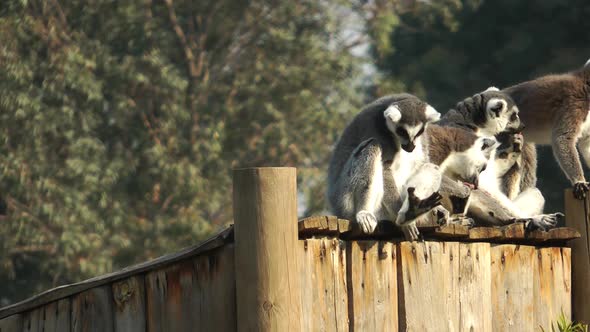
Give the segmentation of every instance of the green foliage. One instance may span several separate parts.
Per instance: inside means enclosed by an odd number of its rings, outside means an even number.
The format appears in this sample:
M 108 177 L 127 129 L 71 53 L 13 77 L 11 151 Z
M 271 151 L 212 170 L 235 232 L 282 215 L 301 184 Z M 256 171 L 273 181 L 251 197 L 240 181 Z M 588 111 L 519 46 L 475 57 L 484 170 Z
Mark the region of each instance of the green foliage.
M 13 301 L 57 284 L 76 281 L 169 252 L 183 246 L 194 244 L 221 226 L 231 222 L 231 168 L 268 165 L 298 166 L 303 198 L 311 209 L 323 208 L 323 178 L 330 147 L 353 110 L 360 104 L 355 80 L 359 61 L 351 56 L 344 40 L 334 37 L 343 29 L 336 13 L 342 4 L 309 0 L 271 4 L 264 1 L 94 1 L 31 1 L 5 0 L 0 11 L 0 192 L 8 207 L 0 229 L 0 302 Z
M 551 332 L 588 332 L 588 324 L 576 323 L 570 321 L 562 311 L 560 315 L 557 319 L 555 323 L 551 325 Z M 545 328 L 541 327 L 541 331 L 545 332 Z
M 590 35 L 582 32 L 590 30 L 590 3 L 583 0 L 568 1 L 544 0 L 535 2 L 507 0 L 490 1 L 474 0 L 410 1 L 382 0 L 375 3 L 388 10 L 376 9 L 368 33 L 379 38 L 372 38 L 372 52 L 381 75 L 380 81 L 376 82 L 377 94 L 390 93 L 394 91 L 410 91 L 424 98 L 442 112 L 446 111 L 458 101 L 490 86 L 503 87 L 544 74 L 571 70 L 582 66 L 590 56 Z M 547 200 L 546 209 L 550 211 L 563 210 L 563 189 L 569 186 L 548 148 L 542 148 L 539 158 L 539 185 Z M 387 33 L 390 39 L 384 42 L 383 33 Z

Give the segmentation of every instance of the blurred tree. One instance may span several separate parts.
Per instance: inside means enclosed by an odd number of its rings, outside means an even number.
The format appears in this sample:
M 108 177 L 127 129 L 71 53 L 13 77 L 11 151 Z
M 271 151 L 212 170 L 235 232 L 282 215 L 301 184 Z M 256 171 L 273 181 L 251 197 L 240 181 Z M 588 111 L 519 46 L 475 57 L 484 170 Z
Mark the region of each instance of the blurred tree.
M 349 51 L 356 45 L 342 34 L 345 17 L 352 14 L 345 2 L 304 0 L 295 2 L 162 0 L 156 1 L 75 1 L 4 0 L 0 8 L 0 192 L 6 204 L 6 216 L 0 219 L 0 301 L 14 301 L 49 287 L 106 272 L 195 243 L 219 227 L 231 221 L 231 168 L 269 165 L 298 166 L 302 193 L 310 212 L 323 208 L 323 178 L 331 144 L 352 112 L 358 109 L 358 60 Z
M 473 0 L 416 1 L 412 0 L 375 0 L 367 2 L 368 32 L 371 37 L 371 52 L 381 75 L 374 90 L 377 95 L 405 90 L 425 98 L 442 112 L 446 111 L 458 101 L 490 86 L 503 87 L 541 75 L 556 72 L 568 71 L 582 66 L 590 56 L 590 34 L 584 32 L 590 30 L 590 2 L 582 0 L 576 0 L 565 2 L 556 0 L 526 1 L 502 0 L 493 1 Z M 553 158 L 549 147 L 539 148 L 539 185 L 547 200 L 546 211 L 563 210 L 563 189 L 570 186 Z

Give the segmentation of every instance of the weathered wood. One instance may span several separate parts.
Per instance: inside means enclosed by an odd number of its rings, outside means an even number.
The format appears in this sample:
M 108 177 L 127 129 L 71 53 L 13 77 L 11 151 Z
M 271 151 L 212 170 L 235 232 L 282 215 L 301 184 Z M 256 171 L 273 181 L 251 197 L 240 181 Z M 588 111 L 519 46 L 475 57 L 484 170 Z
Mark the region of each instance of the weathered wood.
M 233 192 L 236 254 L 235 261 L 236 267 L 237 311 L 238 331 L 300 331 L 300 307 L 301 303 L 298 270 L 297 193 L 295 168 L 248 168 L 233 171 Z
M 534 305 L 535 325 L 542 328 L 546 331 L 552 331 L 551 325 L 557 320 L 561 313 L 571 320 L 571 266 L 570 261 L 571 250 L 568 248 L 539 248 L 536 252 L 536 260 L 534 278 Z
M 116 282 L 112 284 L 112 289 L 114 301 L 114 319 L 115 331 L 146 331 L 145 298 L 144 278 L 141 276 L 134 276 L 127 279 Z
M 11 316 L 0 319 L 0 332 L 11 332 L 18 331 L 18 332 L 22 331 L 22 317 L 20 314 L 16 314 Z
M 0 319 L 17 313 L 26 311 L 60 299 L 65 298 L 95 287 L 110 284 L 111 282 L 123 279 L 133 275 L 139 274 L 173 264 L 184 259 L 202 254 L 220 247 L 229 242 L 233 241 L 233 226 L 231 226 L 198 245 L 189 247 L 172 254 L 162 256 L 153 260 L 134 265 L 115 272 L 93 278 L 77 283 L 61 286 L 51 289 L 20 302 L 0 309 Z
M 338 232 L 342 234 L 350 231 L 352 226 L 350 221 L 345 219 L 339 219 L 337 220 L 338 226 Z
M 346 256 L 347 260 L 347 279 L 349 299 L 349 313 L 351 331 L 398 331 L 398 315 L 396 246 L 390 242 L 364 241 L 347 242 Z
M 72 302 L 71 324 L 72 332 L 88 332 L 92 331 L 101 332 L 105 332 L 114 331 L 113 308 L 114 303 L 110 286 L 102 286 L 87 290 L 73 297 Z
M 460 315 L 459 326 L 461 331 L 492 331 L 491 281 L 490 254 L 490 243 L 461 243 L 459 247 L 459 299 L 460 303 L 454 305 L 459 305 Z
M 573 319 L 577 321 L 590 322 L 590 224 L 590 195 L 586 195 L 586 199 L 582 200 L 578 200 L 573 197 L 572 189 L 565 190 L 565 208 L 566 226 L 571 227 L 577 230 L 581 233 L 581 238 L 571 241 L 572 286 L 572 309 Z
M 501 239 L 507 241 L 513 241 L 524 240 L 526 235 L 524 224 L 525 223 L 513 223 L 502 227 L 502 229 L 503 235 Z
M 526 239 L 528 243 L 534 243 L 538 244 L 539 243 L 543 243 L 549 240 L 550 236 L 549 232 L 540 230 L 533 230 L 535 231 L 528 232 L 526 235 Z
M 30 331 L 58 332 L 65 331 L 70 331 L 70 310 L 71 306 L 70 299 L 66 298 L 61 300 L 50 303 L 42 307 L 32 310 L 38 312 L 32 315 L 38 319 L 38 323 L 32 324 L 38 328 L 36 329 L 30 329 Z
M 235 317 L 235 291 L 233 251 L 233 246 L 229 245 L 211 253 L 207 256 L 202 256 L 175 265 L 168 268 L 148 273 L 145 278 L 146 300 L 147 331 L 192 331 L 196 330 L 209 331 L 232 331 L 236 330 Z
M 549 230 L 548 233 L 549 237 L 548 241 L 554 242 L 567 241 L 576 239 L 581 237 L 581 233 L 577 230 L 573 228 L 569 227 L 560 227 Z
M 336 239 L 310 239 L 299 242 L 301 287 L 301 325 L 302 331 L 349 331 L 348 318 L 348 302 L 346 276 L 346 257 L 345 246 Z
M 25 332 L 35 332 L 40 331 L 42 325 L 40 319 L 42 308 L 38 308 L 27 312 L 22 315 L 23 317 L 23 322 L 22 331 Z
M 458 239 L 465 238 L 469 236 L 469 228 L 466 226 L 455 224 L 451 224 L 447 225 L 441 226 L 434 230 L 434 232 L 429 236 L 439 239 Z
M 399 309 L 399 331 L 458 331 L 460 324 L 459 292 L 458 288 L 459 270 L 459 243 L 453 242 L 430 242 L 400 242 L 397 247 L 398 257 Z
M 534 313 L 533 278 L 535 254 L 535 248 L 530 246 L 508 245 L 492 245 L 491 249 L 492 289 L 492 317 L 493 331 L 537 331 L 538 327 L 534 323 Z
M 338 218 L 335 216 L 326 216 L 326 217 L 328 224 L 328 230 L 329 234 L 336 235 L 338 234 Z
M 498 227 L 474 227 L 469 230 L 468 240 L 473 240 L 490 241 L 498 239 L 502 237 L 503 235 L 502 229 Z

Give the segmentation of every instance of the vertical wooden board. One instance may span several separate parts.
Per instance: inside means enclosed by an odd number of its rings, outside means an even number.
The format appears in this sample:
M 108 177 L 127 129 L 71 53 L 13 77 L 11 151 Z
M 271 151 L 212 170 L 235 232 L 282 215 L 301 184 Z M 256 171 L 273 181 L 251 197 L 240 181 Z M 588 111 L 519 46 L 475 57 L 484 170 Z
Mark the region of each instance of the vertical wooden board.
M 14 315 L 10 316 L 4 318 L 0 320 L 0 332 L 13 332 L 17 331 L 20 332 L 22 329 L 22 317 L 19 313 Z
M 491 249 L 492 301 L 492 330 L 497 331 L 516 331 L 521 332 L 538 330 L 538 326 L 534 325 L 534 292 L 533 288 L 535 256 L 535 248 L 531 246 L 509 245 L 492 245 Z
M 551 331 L 551 326 L 557 319 L 562 312 L 567 317 L 571 319 L 571 250 L 568 248 L 554 248 L 539 248 L 536 252 L 536 259 L 534 278 L 535 328 L 541 327 L 546 331 Z
M 22 331 L 25 332 L 35 332 L 40 331 L 41 326 L 40 323 L 40 317 L 42 314 L 42 308 L 36 308 L 38 309 L 33 309 L 29 311 L 22 314 L 23 320 Z
M 570 242 L 571 249 L 572 283 L 572 314 L 574 320 L 590 323 L 590 283 L 590 215 L 590 195 L 587 195 L 586 199 L 582 200 L 575 199 L 571 189 L 567 189 L 564 194 L 565 200 L 565 212 L 566 226 L 571 227 L 577 230 L 581 233 L 581 237 Z
M 398 246 L 398 280 L 400 297 L 399 301 L 400 311 L 400 331 L 458 331 L 460 324 L 459 280 L 459 243 L 451 242 L 401 242 Z
M 191 330 L 199 329 L 203 331 L 235 331 L 237 327 L 235 267 L 234 254 L 235 246 L 230 244 L 213 253 L 206 255 L 200 256 L 193 261 L 195 271 L 197 291 L 194 293 L 199 303 L 197 307 L 201 308 L 201 312 L 193 312 L 192 315 L 199 315 L 199 325 L 193 326 Z
M 346 279 L 346 258 L 345 247 L 336 239 L 309 239 L 304 241 L 299 241 L 300 257 L 301 295 L 302 307 L 301 324 L 303 331 L 348 331 L 348 301 Z
M 347 243 L 347 279 L 349 299 L 349 310 L 350 328 L 354 331 L 398 331 L 398 316 L 396 248 L 391 242 L 364 241 L 352 241 Z
M 69 297 L 58 301 L 51 302 L 40 309 L 39 320 L 40 318 L 39 331 L 48 332 L 53 332 L 70 331 L 70 313 L 71 303 Z
M 146 275 L 145 282 L 146 286 L 147 314 L 147 331 L 192 331 L 196 330 L 209 331 L 235 331 L 237 327 L 236 316 L 234 258 L 234 245 L 224 247 L 218 250 L 178 264 L 165 269 L 152 272 Z
M 491 283 L 490 254 L 490 243 L 461 243 L 459 249 L 459 290 L 460 312 L 460 331 L 492 331 Z
M 114 319 L 115 331 L 120 332 L 146 331 L 145 300 L 144 278 L 141 276 L 134 276 L 117 282 L 112 283 L 113 298 L 115 303 L 114 310 Z
M 113 312 L 113 306 L 114 304 L 110 285 L 90 289 L 74 296 L 72 300 L 71 326 L 73 332 L 90 332 L 88 331 L 105 332 L 114 331 Z

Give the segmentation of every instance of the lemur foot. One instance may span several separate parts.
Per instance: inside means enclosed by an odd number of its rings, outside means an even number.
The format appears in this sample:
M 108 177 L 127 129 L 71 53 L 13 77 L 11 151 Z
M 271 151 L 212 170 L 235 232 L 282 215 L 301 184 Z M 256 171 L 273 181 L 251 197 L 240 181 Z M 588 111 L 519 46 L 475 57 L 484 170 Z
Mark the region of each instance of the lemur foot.
M 437 219 L 437 224 L 441 226 L 448 224 L 450 221 L 450 212 L 445 208 L 441 205 L 438 206 L 437 206 L 433 209 L 433 213 Z
M 420 234 L 415 222 L 413 222 L 400 226 L 401 229 L 404 234 L 405 239 L 409 241 L 415 241 L 419 239 Z
M 358 223 L 362 232 L 366 234 L 371 233 L 373 233 L 377 225 L 377 219 L 374 214 L 368 211 L 362 210 L 357 213 L 356 216 L 357 223 Z
M 449 223 L 449 224 L 453 224 L 457 225 L 466 226 L 470 228 L 474 226 L 475 222 L 474 223 L 474 219 L 467 217 L 463 215 L 455 215 L 450 218 Z
M 411 187 L 407 188 L 409 205 L 406 215 L 406 220 L 413 220 L 422 215 L 433 209 L 441 204 L 442 196 L 437 192 L 422 200 L 414 194 L 416 188 Z
M 564 217 L 564 213 L 559 213 L 546 214 L 535 216 L 531 218 L 527 218 L 530 220 L 526 224 L 527 231 L 537 230 L 538 229 L 544 231 L 554 228 L 557 224 L 559 220 L 560 220 Z
M 587 182 L 578 182 L 574 184 L 573 189 L 573 193 L 575 198 L 580 200 L 585 198 L 588 191 L 590 191 L 590 184 Z

